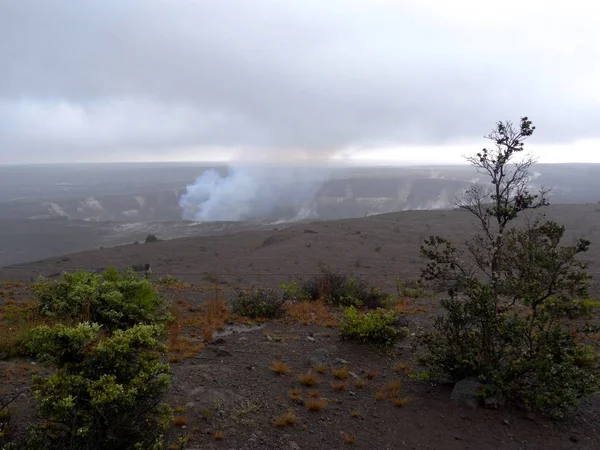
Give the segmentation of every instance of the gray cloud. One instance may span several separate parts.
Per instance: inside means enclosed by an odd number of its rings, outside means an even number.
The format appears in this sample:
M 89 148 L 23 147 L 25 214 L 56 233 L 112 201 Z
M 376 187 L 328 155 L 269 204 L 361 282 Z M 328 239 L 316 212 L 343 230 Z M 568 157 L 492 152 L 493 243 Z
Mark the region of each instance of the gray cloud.
M 129 152 L 162 153 L 169 149 L 196 147 L 202 158 L 202 148 L 240 148 L 284 152 L 301 150 L 315 155 L 351 147 L 414 144 L 439 144 L 480 137 L 497 120 L 528 114 L 540 128 L 536 142 L 568 142 L 582 138 L 600 138 L 600 94 L 595 80 L 600 79 L 600 33 L 592 23 L 600 7 L 578 0 L 556 6 L 537 1 L 508 0 L 497 10 L 476 1 L 426 1 L 341 0 L 319 1 L 231 0 L 207 1 L 111 0 L 45 1 L 22 0 L 0 2 L 0 58 L 4 63 L 0 75 L 0 162 L 70 159 L 93 159 L 101 152 L 106 157 L 124 160 Z

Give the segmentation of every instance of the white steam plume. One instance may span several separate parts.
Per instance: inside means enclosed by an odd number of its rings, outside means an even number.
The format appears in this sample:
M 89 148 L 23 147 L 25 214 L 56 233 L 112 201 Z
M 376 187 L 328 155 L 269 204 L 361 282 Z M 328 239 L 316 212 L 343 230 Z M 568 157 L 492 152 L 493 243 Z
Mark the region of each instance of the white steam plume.
M 224 176 L 213 170 L 207 171 L 197 178 L 193 184 L 187 186 L 186 192 L 179 198 L 183 218 L 187 220 L 204 221 L 232 221 L 269 218 L 282 221 L 286 220 L 295 221 L 316 216 L 314 198 L 330 174 L 325 166 L 287 165 L 272 165 L 244 163 L 238 162 L 229 167 L 228 174 Z

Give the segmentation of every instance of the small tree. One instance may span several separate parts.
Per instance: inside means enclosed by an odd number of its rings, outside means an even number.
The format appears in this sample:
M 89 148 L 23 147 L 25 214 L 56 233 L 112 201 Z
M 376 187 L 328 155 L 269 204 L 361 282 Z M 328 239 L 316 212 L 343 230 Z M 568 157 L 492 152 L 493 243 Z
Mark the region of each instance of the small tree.
M 595 372 L 596 365 L 594 351 L 580 342 L 578 329 L 567 327 L 568 320 L 585 316 L 591 303 L 585 301 L 590 278 L 583 263 L 577 260 L 577 255 L 588 250 L 590 243 L 582 238 L 573 246 L 561 245 L 565 227 L 540 218 L 518 229 L 511 225 L 521 213 L 548 205 L 546 189 L 533 194 L 529 191 L 530 168 L 535 161 L 531 156 L 517 159 L 524 148 L 523 143 L 536 130 L 525 116 L 517 128 L 510 122 L 498 122 L 493 132 L 486 137 L 496 144 L 493 150 L 486 149 L 467 159 L 479 172 L 489 177 L 490 183 L 473 185 L 458 204 L 460 209 L 474 215 L 480 232 L 460 249 L 442 237 L 430 237 L 421 248 L 421 254 L 429 260 L 421 277 L 447 287 L 449 296 L 440 302 L 446 313 L 436 319 L 433 331 L 425 334 L 424 341 L 427 352 L 425 359 L 435 373 L 457 380 L 470 376 L 478 376 L 493 391 L 501 390 L 504 394 L 555 415 L 561 415 L 565 408 L 576 405 L 581 397 L 593 391 L 598 382 Z

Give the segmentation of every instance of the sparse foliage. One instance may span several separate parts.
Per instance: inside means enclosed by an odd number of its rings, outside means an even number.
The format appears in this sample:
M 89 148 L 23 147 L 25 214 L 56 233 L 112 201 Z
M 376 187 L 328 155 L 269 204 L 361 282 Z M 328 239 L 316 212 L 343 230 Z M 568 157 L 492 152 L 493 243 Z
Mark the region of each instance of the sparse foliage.
M 383 346 L 391 346 L 399 339 L 406 336 L 408 331 L 407 329 L 398 325 L 397 318 L 394 313 L 381 309 L 370 311 L 363 313 L 353 307 L 349 307 L 344 309 L 343 315 L 340 326 L 341 338 L 348 339 L 357 340 L 361 342 Z
M 423 278 L 448 288 L 448 297 L 440 301 L 445 313 L 436 319 L 433 332 L 426 333 L 423 341 L 429 353 L 425 359 L 434 374 L 444 375 L 456 380 L 469 376 L 478 376 L 487 386 L 488 391 L 498 391 L 515 400 L 525 402 L 553 416 L 560 416 L 567 408 L 577 405 L 580 398 L 594 390 L 598 385 L 596 356 L 591 348 L 582 343 L 577 332 L 568 327 L 569 320 L 586 317 L 590 304 L 586 300 L 590 278 L 578 256 L 588 250 L 590 243 L 582 239 L 570 246 L 562 244 L 565 230 L 561 225 L 541 218 L 527 222 L 524 227 L 516 228 L 511 225 L 521 213 L 548 205 L 546 189 L 532 195 L 529 188 L 530 169 L 534 161 L 531 157 L 515 160 L 523 148 L 523 141 L 532 135 L 535 128 L 527 118 L 522 118 L 519 128 L 508 122 L 499 122 L 489 137 L 495 144 L 495 150 L 484 150 L 467 159 L 483 174 L 489 177 L 491 186 L 473 185 L 458 206 L 473 215 L 481 231 L 460 250 L 444 238 L 433 236 L 421 247 L 421 252 L 429 261 L 423 272 Z
M 237 290 L 237 296 L 232 305 L 232 311 L 238 315 L 253 318 L 277 318 L 282 316 L 286 312 L 285 304 L 285 300 L 281 298 L 275 290 L 269 289 L 255 289 L 250 291 Z
M 370 309 L 380 308 L 387 306 L 390 301 L 390 295 L 374 287 L 370 287 L 362 280 L 342 274 L 333 272 L 326 268 L 322 267 L 320 273 L 314 277 L 304 281 L 300 287 L 300 297 L 312 300 L 323 300 L 334 305 L 341 306 L 347 306 L 364 307 Z

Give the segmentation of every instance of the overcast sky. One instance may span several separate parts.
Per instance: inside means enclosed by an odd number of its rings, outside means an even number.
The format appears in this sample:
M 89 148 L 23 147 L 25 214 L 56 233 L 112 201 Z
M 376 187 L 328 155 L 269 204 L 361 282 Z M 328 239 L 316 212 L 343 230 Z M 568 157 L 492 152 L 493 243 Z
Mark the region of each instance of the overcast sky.
M 538 130 L 530 142 L 541 161 L 600 161 L 600 7 L 597 2 L 578 0 L 561 1 L 525 0 L 298 0 L 161 0 L 0 0 L 0 163 L 212 159 L 266 157 L 270 159 L 343 157 L 350 156 L 358 160 L 395 160 L 411 162 L 461 162 L 461 155 L 476 151 L 495 121 L 530 116 Z

